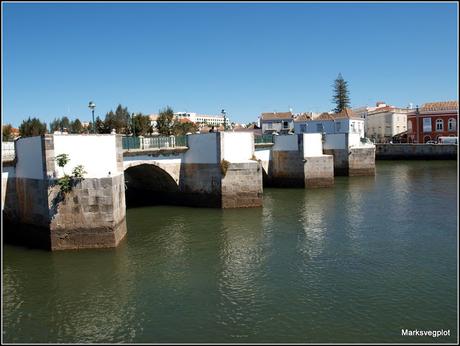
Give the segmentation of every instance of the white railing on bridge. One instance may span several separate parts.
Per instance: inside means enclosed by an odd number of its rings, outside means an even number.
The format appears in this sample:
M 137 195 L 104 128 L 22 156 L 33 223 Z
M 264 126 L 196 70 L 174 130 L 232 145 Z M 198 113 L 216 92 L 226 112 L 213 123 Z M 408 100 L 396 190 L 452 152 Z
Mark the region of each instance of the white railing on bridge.
M 2 161 L 7 161 L 14 160 L 15 158 L 15 153 L 14 142 L 2 142 Z

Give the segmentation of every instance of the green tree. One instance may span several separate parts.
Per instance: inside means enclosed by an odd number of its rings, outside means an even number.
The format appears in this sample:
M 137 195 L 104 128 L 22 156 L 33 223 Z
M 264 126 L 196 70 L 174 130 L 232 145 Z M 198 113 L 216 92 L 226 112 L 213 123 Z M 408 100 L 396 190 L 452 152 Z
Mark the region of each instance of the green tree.
M 153 130 L 149 116 L 138 113 L 137 115 L 133 116 L 132 121 L 132 131 L 135 136 L 144 136 L 148 134 L 152 134 Z
M 66 116 L 65 116 L 61 118 L 55 118 L 50 124 L 50 131 L 51 133 L 55 131 L 61 131 L 61 132 L 65 130 L 69 131 L 71 126 L 71 123 L 68 117 Z
M 156 127 L 157 127 L 159 134 L 168 136 L 172 134 L 172 132 L 174 124 L 174 113 L 172 108 L 168 106 L 164 110 L 160 110 L 158 118 Z
M 82 124 L 80 120 L 78 118 L 71 122 L 70 125 L 70 132 L 75 134 L 79 134 L 84 132 L 84 129 Z
M 114 113 L 112 110 L 108 113 L 107 113 L 104 121 L 106 129 L 109 129 L 109 134 L 113 128 L 118 134 L 123 133 L 128 134 L 130 130 L 130 114 L 127 107 L 123 107 L 120 103 Z
M 11 124 L 6 124 L 2 126 L 2 137 L 3 135 L 2 141 L 12 141 L 13 139 L 13 129 Z
M 339 113 L 344 110 L 344 109 L 349 107 L 350 103 L 348 87 L 347 83 L 343 78 L 341 74 L 340 72 L 337 78 L 334 82 L 333 88 L 334 90 L 333 99 L 333 103 L 337 106 L 332 110 L 336 113 Z
M 111 129 L 106 125 L 105 121 L 102 121 L 99 116 L 97 116 L 95 122 L 95 132 L 99 134 L 107 134 L 111 132 Z M 93 133 L 93 123 L 90 123 L 89 128 L 90 133 Z
M 198 127 L 195 123 L 191 122 L 185 122 L 183 123 L 179 122 L 175 122 L 172 129 L 172 134 L 177 136 L 181 135 L 185 135 L 190 132 L 190 133 L 194 133 L 198 131 Z
M 45 134 L 47 131 L 47 127 L 46 123 L 42 123 L 38 118 L 31 118 L 29 117 L 28 119 L 23 121 L 20 126 L 19 129 L 20 136 L 23 137 L 37 136 Z
M 56 118 L 52 121 L 51 121 L 49 126 L 50 128 L 50 133 L 53 133 L 55 131 L 60 131 L 60 118 Z

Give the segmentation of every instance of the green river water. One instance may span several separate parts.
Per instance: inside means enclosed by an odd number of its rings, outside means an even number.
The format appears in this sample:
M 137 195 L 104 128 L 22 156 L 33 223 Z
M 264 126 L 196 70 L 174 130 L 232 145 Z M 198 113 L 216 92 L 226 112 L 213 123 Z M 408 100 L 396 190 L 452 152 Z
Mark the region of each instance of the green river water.
M 128 235 L 117 249 L 51 252 L 8 245 L 3 245 L 3 342 L 156 342 L 230 342 L 237 343 L 260 342 L 288 342 L 303 343 L 326 342 L 457 342 L 457 161 L 389 161 L 377 163 L 376 177 L 336 177 L 334 187 L 319 189 L 264 189 L 264 208 L 228 210 L 157 206 L 127 209 Z M 401 329 L 450 330 L 450 337 L 402 336 Z

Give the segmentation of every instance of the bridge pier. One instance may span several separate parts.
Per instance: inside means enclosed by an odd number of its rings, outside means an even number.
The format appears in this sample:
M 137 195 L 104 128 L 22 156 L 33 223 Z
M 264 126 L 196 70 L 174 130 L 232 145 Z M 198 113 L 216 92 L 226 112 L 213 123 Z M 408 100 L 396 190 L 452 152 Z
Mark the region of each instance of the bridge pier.
M 112 135 L 90 135 L 86 136 L 70 135 L 47 135 L 39 137 L 28 137 L 16 141 L 15 149 L 17 157 L 16 165 L 8 168 L 8 177 L 3 216 L 5 220 L 4 234 L 6 240 L 53 250 L 111 247 L 116 247 L 126 233 L 124 183 L 122 159 L 121 143 L 121 137 Z M 57 180 L 65 173 L 69 174 L 75 166 L 82 164 L 87 172 L 83 181 L 77 183 L 70 192 L 62 194 L 56 184 Z M 55 156 L 63 153 L 68 154 L 71 162 L 62 170 L 55 162 Z
M 272 148 L 267 150 L 256 151 L 256 155 L 261 161 L 267 173 L 266 186 L 283 187 L 302 187 L 311 188 L 332 186 L 334 184 L 333 157 L 330 155 L 324 155 L 322 151 L 321 134 L 302 134 L 300 135 L 286 135 L 274 136 L 274 144 Z
M 334 159 L 334 174 L 338 176 L 371 176 L 375 175 L 375 146 L 371 144 L 362 144 L 358 134 L 328 134 L 325 139 L 324 148 L 324 153 L 327 154 L 332 155 Z

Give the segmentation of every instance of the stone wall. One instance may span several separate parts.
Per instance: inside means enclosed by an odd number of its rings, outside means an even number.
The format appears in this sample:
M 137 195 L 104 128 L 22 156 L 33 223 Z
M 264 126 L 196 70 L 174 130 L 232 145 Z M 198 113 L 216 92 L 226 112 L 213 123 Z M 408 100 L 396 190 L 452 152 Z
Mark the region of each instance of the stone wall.
M 346 149 L 324 149 L 323 152 L 327 155 L 332 155 L 333 157 L 334 169 L 334 175 L 337 176 L 347 176 L 348 174 L 349 163 L 348 158 L 349 151 Z
M 243 163 L 230 163 L 221 182 L 221 197 L 222 201 L 221 206 L 223 208 L 235 208 L 258 207 L 262 206 L 263 202 L 262 193 L 263 193 L 262 174 L 262 168 L 261 163 L 254 161 L 255 162 Z
M 348 171 L 348 176 L 371 176 L 375 175 L 375 148 L 350 148 L 349 156 Z
M 370 147 L 371 148 L 360 148 L 338 149 L 324 149 L 324 154 L 333 155 L 334 167 L 334 176 L 354 176 L 375 175 L 375 149 Z
M 334 184 L 334 174 L 333 155 L 323 155 L 321 156 L 317 156 L 309 157 L 305 158 L 304 170 L 305 182 L 305 188 L 329 187 Z
M 438 159 L 442 160 L 451 159 L 457 159 L 457 151 L 458 145 L 452 144 L 376 144 L 376 160 L 423 160 L 427 159 L 434 160 Z
M 88 248 L 116 247 L 126 233 L 125 208 L 124 174 L 113 177 L 85 179 L 76 185 L 64 198 L 60 198 L 59 186 L 50 186 L 49 194 L 51 245 L 52 250 Z
M 179 194 L 178 198 L 181 204 L 185 205 L 201 207 L 212 207 L 219 208 L 222 206 L 221 193 L 221 182 L 222 176 L 220 164 L 208 164 L 204 163 L 198 164 L 188 163 L 181 165 L 179 188 Z
M 282 187 L 304 187 L 305 181 L 303 156 L 301 151 L 273 151 L 270 170 L 268 173 L 270 178 L 268 182 L 269 186 Z
M 7 179 L 4 212 L 4 232 L 5 240 L 34 247 L 43 247 L 54 250 L 104 247 L 115 247 L 126 234 L 124 177 L 123 173 L 105 178 L 87 178 L 75 184 L 70 192 L 63 194 L 59 192 L 60 188 L 57 184 L 54 145 L 54 135 L 45 135 L 37 142 L 41 144 L 41 163 L 42 171 L 37 172 L 40 177 L 34 178 L 21 176 L 21 172 L 16 171 L 17 177 L 13 175 Z M 116 163 L 122 167 L 122 160 Z M 18 156 L 18 162 L 24 158 Z

